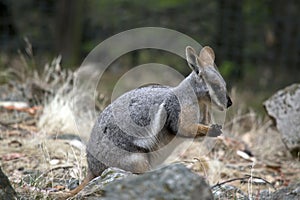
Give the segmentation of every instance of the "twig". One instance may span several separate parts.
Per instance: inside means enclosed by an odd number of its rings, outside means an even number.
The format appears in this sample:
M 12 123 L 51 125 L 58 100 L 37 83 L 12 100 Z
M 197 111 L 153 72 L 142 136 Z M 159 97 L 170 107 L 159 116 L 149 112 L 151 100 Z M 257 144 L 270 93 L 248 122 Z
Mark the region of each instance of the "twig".
M 246 175 L 246 177 L 237 178 L 231 179 L 220 183 L 214 184 L 216 185 L 211 186 L 211 190 L 212 189 L 216 187 L 220 187 L 220 186 L 225 184 L 228 183 L 240 180 L 240 181 L 244 181 L 250 179 L 248 178 L 252 176 L 248 175 Z M 277 189 L 268 181 L 260 177 L 254 176 L 251 177 L 253 178 L 262 180 L 269 185 L 271 185 L 271 187 L 275 190 Z
M 58 165 L 48 170 L 42 174 L 44 176 L 53 171 L 60 169 L 67 169 L 75 167 L 72 165 Z
M 68 169 L 73 167 L 75 166 L 69 165 L 59 165 L 57 166 L 56 166 L 46 171 L 37 177 L 36 180 L 41 179 L 39 178 L 44 177 L 49 173 L 56 170 L 61 169 Z
M 263 178 L 256 176 L 252 176 L 253 177 L 251 178 L 259 179 L 263 181 L 269 185 L 275 190 L 276 190 L 276 189 L 273 184 Z M 245 175 L 246 177 L 247 178 L 252 177 L 250 175 L 247 174 Z
M 220 183 L 214 184 L 216 185 L 211 186 L 211 190 L 212 189 L 216 187 L 220 187 L 220 186 L 225 184 L 228 183 L 233 182 L 239 180 L 244 180 L 249 178 L 244 177 L 242 178 L 237 178 L 231 179 Z

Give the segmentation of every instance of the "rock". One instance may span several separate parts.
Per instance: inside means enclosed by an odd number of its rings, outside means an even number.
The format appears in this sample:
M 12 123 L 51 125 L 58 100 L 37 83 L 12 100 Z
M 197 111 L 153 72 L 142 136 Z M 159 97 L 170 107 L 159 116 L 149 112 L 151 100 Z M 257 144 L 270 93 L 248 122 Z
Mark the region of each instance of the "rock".
M 1 166 L 0 168 L 0 184 L 1 182 L 0 187 L 0 199 L 10 200 L 13 199 L 17 199 L 17 195 L 15 191 L 12 187 L 7 177 L 2 171 Z
M 260 195 L 260 199 L 271 200 L 299 200 L 300 198 L 300 181 L 299 183 L 293 184 L 289 186 L 278 190 L 272 193 L 268 193 L 268 191 L 262 191 Z
M 100 175 L 102 176 L 97 177 L 88 183 L 88 185 L 81 191 L 76 195 L 74 197 L 70 198 L 70 200 L 73 199 L 99 199 L 100 196 L 102 196 L 104 186 L 110 183 L 115 181 L 126 177 L 132 175 L 132 173 L 130 172 L 124 171 L 124 170 L 112 167 L 111 167 L 107 169 Z
M 274 119 L 276 123 L 276 126 L 280 133 L 283 141 L 293 156 L 299 157 L 300 153 L 300 84 L 294 84 L 281 90 L 276 93 L 266 101 L 265 100 L 264 105 L 267 111 L 268 115 Z
M 117 168 L 109 168 L 103 172 L 101 176 L 94 179 L 80 192 L 75 196 L 68 199 L 85 199 L 92 200 L 96 199 L 111 200 L 152 199 L 158 199 L 167 200 L 171 199 L 190 200 L 198 199 L 205 200 L 209 200 L 213 198 L 209 185 L 205 181 L 205 179 L 193 173 L 183 165 L 179 164 L 173 164 L 157 170 L 140 175 L 134 175 L 130 172 L 125 171 Z
M 120 200 L 143 199 L 150 199 L 157 200 L 155 199 L 170 200 L 178 199 L 183 200 L 192 200 L 196 199 L 207 200 L 213 199 L 213 197 L 209 185 L 205 181 L 205 179 L 195 174 L 188 169 L 184 166 L 180 164 L 173 164 L 155 171 L 149 172 L 142 175 L 131 177 L 133 176 L 112 183 L 108 185 L 104 188 L 104 195 L 103 200 L 114 200 L 116 199 Z
M 214 194 L 214 199 L 232 199 L 241 200 L 245 200 L 249 199 L 245 193 L 243 191 L 236 187 L 231 185 L 221 185 L 217 187 L 214 187 L 212 190 L 213 196 Z

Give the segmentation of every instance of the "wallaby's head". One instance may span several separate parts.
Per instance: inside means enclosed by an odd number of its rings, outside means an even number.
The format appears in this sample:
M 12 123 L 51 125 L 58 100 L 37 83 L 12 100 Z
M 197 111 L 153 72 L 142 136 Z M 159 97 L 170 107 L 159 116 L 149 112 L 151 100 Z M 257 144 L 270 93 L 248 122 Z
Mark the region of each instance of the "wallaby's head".
M 204 88 L 207 92 L 209 98 L 213 105 L 217 107 L 220 110 L 224 110 L 232 105 L 231 100 L 227 94 L 226 83 L 214 64 L 215 56 L 214 52 L 211 47 L 206 46 L 201 49 L 199 56 L 197 55 L 195 50 L 191 47 L 189 45 L 186 49 L 186 56 L 188 64 L 195 73 L 197 74 L 198 78 L 202 79 L 202 81 L 198 83 L 201 84 L 204 82 L 206 86 Z M 203 87 L 202 85 L 200 86 L 198 87 Z

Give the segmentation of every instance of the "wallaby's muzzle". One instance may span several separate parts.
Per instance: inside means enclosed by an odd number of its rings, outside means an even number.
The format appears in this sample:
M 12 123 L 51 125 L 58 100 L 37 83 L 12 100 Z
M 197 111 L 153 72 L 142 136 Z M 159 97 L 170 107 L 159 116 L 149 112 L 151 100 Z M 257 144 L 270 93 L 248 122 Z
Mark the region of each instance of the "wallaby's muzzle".
M 227 95 L 227 108 L 229 108 L 232 104 L 231 98 Z

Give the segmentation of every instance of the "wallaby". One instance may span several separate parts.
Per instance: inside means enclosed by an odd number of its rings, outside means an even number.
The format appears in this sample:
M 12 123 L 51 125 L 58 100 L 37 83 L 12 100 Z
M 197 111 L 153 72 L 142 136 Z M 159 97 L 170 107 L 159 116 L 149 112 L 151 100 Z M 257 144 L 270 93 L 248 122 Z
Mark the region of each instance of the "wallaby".
M 222 111 L 231 106 L 232 102 L 227 94 L 226 83 L 218 71 L 214 63 L 215 56 L 213 50 L 207 46 L 202 48 L 198 56 L 193 48 L 189 46 L 186 49 L 186 57 L 188 64 L 193 72 L 188 76 L 176 87 L 171 87 L 159 85 L 151 85 L 142 87 L 129 91 L 118 98 L 107 107 L 103 111 L 98 118 L 92 130 L 90 138 L 87 145 L 87 152 L 88 172 L 86 177 L 82 184 L 70 192 L 73 195 L 79 192 L 89 181 L 98 176 L 108 167 L 117 167 L 135 173 L 142 173 L 152 169 L 153 163 L 157 161 L 157 157 L 167 155 L 157 154 L 153 158 L 151 152 L 157 152 L 175 138 L 175 136 L 192 138 L 206 135 L 214 137 L 221 134 L 221 126 L 215 124 L 211 125 L 210 107 L 214 106 Z M 196 109 L 200 109 L 198 115 Z

